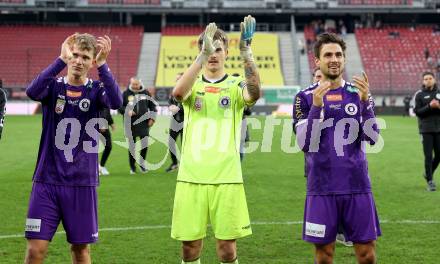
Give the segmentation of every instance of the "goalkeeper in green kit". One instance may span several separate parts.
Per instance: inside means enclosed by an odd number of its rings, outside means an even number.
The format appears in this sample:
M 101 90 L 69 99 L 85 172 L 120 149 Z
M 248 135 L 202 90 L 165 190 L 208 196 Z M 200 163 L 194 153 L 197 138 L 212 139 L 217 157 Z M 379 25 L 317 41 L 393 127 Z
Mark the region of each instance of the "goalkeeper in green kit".
M 217 255 L 221 263 L 237 263 L 236 239 L 252 234 L 243 184 L 239 150 L 243 109 L 254 104 L 260 96 L 260 80 L 250 47 L 256 25 L 254 17 L 247 16 L 241 24 L 240 52 L 243 63 L 245 79 L 226 74 L 224 65 L 228 52 L 228 39 L 225 33 L 216 27 L 215 23 L 210 23 L 199 37 L 198 42 L 200 53 L 177 83 L 173 91 L 173 96 L 182 102 L 185 111 L 181 160 L 177 180 L 173 214 L 171 237 L 182 242 L 182 263 L 201 263 L 200 256 L 209 221 L 217 240 Z

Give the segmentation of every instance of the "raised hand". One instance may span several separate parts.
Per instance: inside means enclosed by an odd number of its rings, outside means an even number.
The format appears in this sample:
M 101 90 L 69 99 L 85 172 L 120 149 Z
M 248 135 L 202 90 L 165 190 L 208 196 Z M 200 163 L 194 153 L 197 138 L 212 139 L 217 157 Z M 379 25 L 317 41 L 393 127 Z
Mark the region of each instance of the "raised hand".
M 239 46 L 241 57 L 245 60 L 250 59 L 252 55 L 250 48 L 253 36 L 256 30 L 256 19 L 249 15 L 248 16 L 244 18 L 244 21 L 240 23 L 240 31 L 241 29 L 240 42 Z
M 433 109 L 434 108 L 440 109 L 438 108 L 440 108 L 440 104 L 438 100 L 436 99 L 432 99 L 429 104 L 429 107 Z
M 328 81 L 322 81 L 324 82 L 320 82 L 319 86 L 312 92 L 313 96 L 313 105 L 317 107 L 322 107 L 323 105 L 323 99 L 325 95 L 330 89 L 331 83 Z
M 199 54 L 200 61 L 202 65 L 206 63 L 210 55 L 214 53 L 216 49 L 220 44 L 220 42 L 218 39 L 215 43 L 213 40 L 216 30 L 217 32 L 217 27 L 215 23 L 211 23 L 206 27 L 203 38 L 203 42 L 200 55 Z
M 68 62 L 73 56 L 72 52 L 75 39 L 75 38 L 77 35 L 77 33 L 71 35 L 65 39 L 66 40 L 62 43 L 61 52 L 59 58 L 65 62 L 67 64 Z
M 369 93 L 369 83 L 368 78 L 365 72 L 362 72 L 363 77 L 354 76 L 353 78 L 355 86 L 359 89 L 358 93 L 361 100 L 362 101 L 368 101 Z
M 96 57 L 96 65 L 99 67 L 106 63 L 107 58 L 111 50 L 111 39 L 106 35 L 103 37 L 99 37 L 97 41 L 98 44 L 97 45 L 100 50 L 99 51 Z

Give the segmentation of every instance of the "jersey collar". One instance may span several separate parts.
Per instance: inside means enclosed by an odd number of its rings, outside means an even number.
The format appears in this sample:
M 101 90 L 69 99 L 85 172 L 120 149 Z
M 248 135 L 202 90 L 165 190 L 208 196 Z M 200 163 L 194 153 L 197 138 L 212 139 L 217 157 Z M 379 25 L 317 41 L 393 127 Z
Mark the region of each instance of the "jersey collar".
M 210 83 L 220 83 L 227 79 L 228 78 L 228 74 L 225 74 L 224 77 L 214 82 L 211 82 L 208 80 L 202 75 L 202 78 L 203 82 Z

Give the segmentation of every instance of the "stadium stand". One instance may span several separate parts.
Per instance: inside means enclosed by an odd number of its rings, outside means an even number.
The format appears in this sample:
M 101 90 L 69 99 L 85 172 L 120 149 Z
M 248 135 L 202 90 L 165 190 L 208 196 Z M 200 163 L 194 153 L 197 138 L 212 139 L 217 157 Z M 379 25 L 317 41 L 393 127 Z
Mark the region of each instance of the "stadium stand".
M 424 71 L 429 70 L 435 72 L 435 65 L 430 66 L 424 56 L 424 49 L 428 48 L 433 56 L 432 60 L 436 62 L 440 54 L 440 34 L 434 32 L 433 28 L 429 26 L 415 28 L 400 26 L 386 26 L 380 29 L 370 28 L 360 28 L 356 30 L 355 34 L 361 56 L 363 66 L 369 77 L 371 89 L 376 93 L 383 94 L 403 94 L 410 93 L 420 86 L 420 74 Z M 304 32 L 308 47 L 308 58 L 311 71 L 314 65 L 313 45 L 316 37 L 312 26 L 306 26 Z
M 130 77 L 136 75 L 142 39 L 143 31 L 143 27 L 90 26 L 78 27 L 56 26 L 0 26 L 0 35 L 3 36 L 0 46 L 0 75 L 7 86 L 12 87 L 24 87 L 40 72 L 52 62 L 59 55 L 61 44 L 67 36 L 75 32 L 88 32 L 96 36 L 109 35 L 112 40 L 112 50 L 108 62 L 118 82 L 125 85 L 128 81 Z M 97 80 L 97 71 L 93 70 L 91 77 Z
M 88 3 L 91 5 L 145 5 L 160 6 L 161 4 L 161 0 L 88 0 Z
M 365 5 L 374 6 L 393 5 L 413 5 L 412 0 L 338 0 L 338 5 Z
M 11 5 L 18 4 L 26 4 L 26 1 L 24 0 L 0 0 L 0 4 L 13 4 Z
M 167 35 L 174 36 L 172 35 L 179 36 L 186 36 L 186 35 L 190 36 L 195 35 L 199 35 L 204 29 L 204 27 L 198 26 L 194 26 L 181 25 L 177 26 L 167 26 L 162 28 L 161 33 L 163 35 Z
M 355 32 L 361 54 L 363 64 L 365 69 L 369 74 L 371 87 L 376 91 L 380 93 L 385 93 L 402 94 L 413 91 L 420 86 L 421 80 L 421 72 L 434 69 L 429 67 L 427 61 L 424 56 L 424 50 L 426 47 L 435 55 L 440 56 L 440 34 L 433 33 L 432 27 L 420 27 L 416 28 L 404 27 L 392 27 L 388 26 L 381 29 L 366 28 L 362 29 L 357 29 Z

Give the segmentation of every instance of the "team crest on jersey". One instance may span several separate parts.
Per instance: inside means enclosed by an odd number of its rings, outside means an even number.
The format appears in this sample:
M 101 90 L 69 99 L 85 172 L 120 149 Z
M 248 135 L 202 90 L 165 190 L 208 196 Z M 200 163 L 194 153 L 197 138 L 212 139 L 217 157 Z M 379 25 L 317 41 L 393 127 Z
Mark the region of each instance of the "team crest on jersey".
M 357 114 L 358 110 L 357 104 L 356 106 L 354 103 L 350 103 L 346 105 L 345 106 L 345 111 L 347 114 L 352 116 Z
M 58 114 L 61 114 L 64 110 L 64 109 L 66 102 L 64 99 L 57 99 L 55 108 L 55 112 Z
M 229 108 L 230 106 L 230 97 L 228 96 L 224 96 L 220 98 L 219 102 L 219 106 L 223 108 Z
M 198 96 L 195 99 L 194 108 L 196 111 L 200 111 L 202 107 L 203 103 L 202 102 L 202 98 Z
M 86 98 L 82 99 L 79 103 L 79 107 L 81 111 L 85 112 L 89 111 L 90 105 L 90 100 Z

